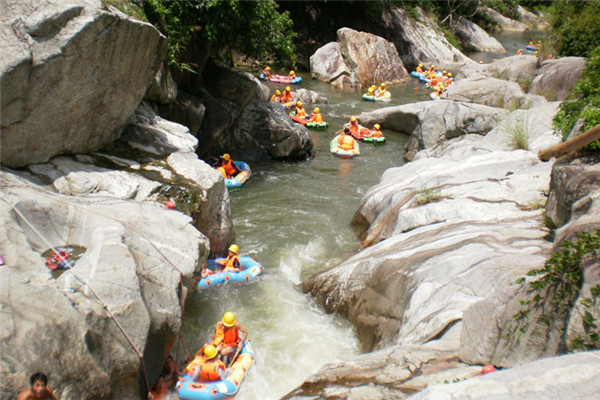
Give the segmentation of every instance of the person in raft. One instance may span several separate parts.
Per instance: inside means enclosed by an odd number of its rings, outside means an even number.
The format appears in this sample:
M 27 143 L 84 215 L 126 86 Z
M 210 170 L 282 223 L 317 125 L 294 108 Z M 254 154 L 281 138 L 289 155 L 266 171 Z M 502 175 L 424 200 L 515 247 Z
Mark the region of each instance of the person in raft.
M 338 147 L 341 149 L 347 150 L 351 150 L 354 148 L 355 144 L 355 139 L 351 136 L 349 127 L 344 127 L 342 135 L 339 136 L 338 143 Z
M 282 103 L 281 91 L 280 90 L 276 90 L 274 94 L 271 98 L 270 100 L 271 102 Z
M 423 69 L 423 64 L 418 64 L 417 69 L 416 67 L 416 72 L 420 74 L 422 74 L 424 72 Z
M 293 95 L 291 94 L 291 90 L 290 86 L 287 86 L 284 90 L 281 96 L 281 100 L 283 103 L 292 102 L 294 99 Z
M 228 365 L 233 362 L 235 358 L 241 349 L 247 337 L 248 333 L 236 320 L 234 313 L 228 311 L 223 316 L 222 320 L 216 324 L 214 336 L 211 344 L 216 347 L 220 354 L 224 362 Z
M 304 118 L 306 118 L 306 111 L 303 107 L 303 103 L 302 101 L 298 101 L 295 108 L 296 116 Z
M 225 179 L 230 178 L 240 172 L 242 171 L 233 161 L 228 153 L 224 153 L 222 157 L 220 157 L 221 161 L 221 165 L 217 168 L 224 178 Z
M 372 137 L 381 137 L 383 136 L 381 130 L 380 131 L 380 126 L 379 124 L 375 124 L 372 131 Z
M 238 256 L 239 248 L 237 244 L 232 244 L 228 250 L 228 255 L 226 259 L 219 262 L 223 267 L 223 272 L 237 272 L 241 270 L 240 260 Z
M 378 97 L 383 97 L 386 93 L 387 92 L 385 83 L 381 83 L 379 87 L 376 91 L 375 89 L 375 96 Z
M 294 70 L 291 70 L 289 73 L 289 78 L 293 80 L 294 79 L 296 78 L 296 75 Z
M 351 116 L 350 121 L 349 129 L 349 133 L 358 134 L 360 128 L 357 120 L 355 116 Z
M 321 116 L 320 110 L 317 106 L 310 115 L 310 120 L 314 123 L 322 123 L 323 121 L 322 114 Z
M 193 380 L 199 382 L 212 382 L 224 379 L 226 374 L 226 365 L 217 356 L 219 352 L 215 346 L 207 343 L 194 359 L 186 368 L 183 373 L 186 373 L 192 376 Z
M 57 400 L 57 398 L 53 395 L 53 391 L 47 385 L 48 380 L 46 375 L 41 372 L 37 372 L 30 376 L 30 388 L 22 392 L 18 395 L 17 400 Z
M 262 72 L 264 76 L 268 78 L 271 74 L 271 70 L 269 66 L 267 66 Z
M 166 395 L 167 389 L 175 384 L 178 380 L 178 376 L 177 367 L 171 355 L 168 355 L 162 370 L 157 381 L 152 389 L 148 395 L 148 399 L 155 400 L 162 399 Z

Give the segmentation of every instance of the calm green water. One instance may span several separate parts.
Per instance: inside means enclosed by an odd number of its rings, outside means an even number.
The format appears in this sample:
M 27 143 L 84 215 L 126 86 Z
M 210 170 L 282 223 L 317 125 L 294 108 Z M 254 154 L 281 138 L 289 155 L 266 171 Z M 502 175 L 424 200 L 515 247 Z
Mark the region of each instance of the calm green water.
M 384 169 L 403 164 L 403 149 L 408 136 L 383 130 L 388 142 L 382 145 L 361 144 L 361 156 L 348 160 L 335 157 L 329 152 L 329 142 L 348 119 L 341 117 L 379 108 L 385 105 L 363 101 L 360 92 L 335 90 L 325 83 L 315 81 L 304 75 L 304 82 L 299 87 L 315 90 L 329 99 L 329 104 L 319 105 L 325 119 L 330 125 L 327 131 L 311 131 L 317 153 L 313 159 L 296 162 L 268 162 L 251 164 L 253 175 L 243 188 L 229 193 L 240 254 L 252 256 L 263 264 L 266 273 L 253 283 L 216 287 L 196 293 L 187 304 L 185 335 L 187 346 L 193 351 L 212 338 L 214 325 L 228 309 L 233 311 L 242 325 L 247 329 L 256 357 L 256 362 L 236 399 L 277 399 L 297 386 L 327 363 L 359 352 L 358 345 L 352 326 L 344 320 L 324 313 L 297 285 L 311 275 L 337 264 L 359 250 L 359 243 L 348 224 L 366 191 L 378 182 Z M 395 99 L 388 105 L 400 104 L 428 99 L 428 91 L 414 80 L 409 80 L 406 84 L 388 87 Z M 272 85 L 272 91 L 282 86 Z

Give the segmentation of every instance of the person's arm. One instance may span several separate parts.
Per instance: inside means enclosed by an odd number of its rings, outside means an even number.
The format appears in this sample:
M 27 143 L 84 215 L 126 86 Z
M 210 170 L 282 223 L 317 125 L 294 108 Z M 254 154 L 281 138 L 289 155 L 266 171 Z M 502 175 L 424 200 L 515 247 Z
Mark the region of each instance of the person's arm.
M 26 390 L 22 392 L 18 395 L 17 400 L 27 400 L 29 399 L 31 394 L 31 390 L 29 389 Z
M 234 162 L 232 160 L 232 165 L 237 172 L 242 172 L 241 168 Z
M 215 346 L 219 348 L 219 347 L 223 341 L 224 337 L 224 334 L 222 330 L 220 329 L 218 329 L 218 324 L 215 328 L 215 332 L 212 343 Z

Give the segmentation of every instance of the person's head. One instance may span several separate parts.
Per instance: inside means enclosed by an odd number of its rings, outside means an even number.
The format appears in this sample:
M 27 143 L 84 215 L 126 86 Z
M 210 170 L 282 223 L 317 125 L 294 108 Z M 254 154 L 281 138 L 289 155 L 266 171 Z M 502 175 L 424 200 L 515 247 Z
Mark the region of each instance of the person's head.
M 233 244 L 229 247 L 228 251 L 237 255 L 239 251 L 239 248 L 237 244 Z
M 275 93 L 277 95 L 281 95 L 281 91 L 280 90 L 276 90 Z
M 315 108 L 314 108 L 313 112 L 316 113 L 320 113 L 320 109 L 317 107 Z
M 452 73 L 448 73 L 448 77 L 452 77 Z
M 48 380 L 46 375 L 41 372 L 37 372 L 32 374 L 30 378 L 31 389 L 34 395 L 37 397 L 41 396 L 45 392 L 47 388 L 47 384 Z
M 229 161 L 231 158 L 229 154 L 228 153 L 224 153 L 226 154 L 223 154 L 222 158 L 226 161 Z
M 289 75 L 295 75 L 295 71 L 293 70 L 292 69 L 289 73 Z
M 236 323 L 236 319 L 234 313 L 229 311 L 223 315 L 222 321 L 223 323 L 226 327 L 231 327 Z
M 380 130 L 380 125 L 379 124 L 375 124 L 374 127 L 376 130 Z
M 381 83 L 380 86 L 380 88 L 385 88 L 386 86 L 386 84 L 385 83 Z
M 355 116 L 351 116 L 350 121 L 351 124 L 356 124 L 357 122 L 357 120 Z
M 218 351 L 216 347 L 214 345 L 210 344 L 206 346 L 204 350 L 204 355 L 205 359 L 209 360 L 213 358 L 217 355 Z
M 345 134 L 349 135 L 350 133 L 350 131 L 348 127 L 345 127 L 343 131 L 343 134 Z
M 419 67 L 423 67 L 423 64 L 418 64 Z
M 291 90 L 290 86 L 287 86 L 285 89 L 285 91 L 290 92 Z
M 298 107 L 302 107 L 303 106 L 303 102 L 302 101 L 298 101 L 297 104 Z
M 268 65 L 265 69 L 266 71 L 270 71 L 270 67 Z

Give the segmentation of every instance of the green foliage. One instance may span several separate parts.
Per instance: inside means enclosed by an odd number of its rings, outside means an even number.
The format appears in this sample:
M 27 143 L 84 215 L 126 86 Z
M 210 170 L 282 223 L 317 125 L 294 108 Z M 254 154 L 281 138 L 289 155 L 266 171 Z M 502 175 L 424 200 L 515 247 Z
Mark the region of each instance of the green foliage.
M 522 333 L 528 329 L 526 320 L 533 308 L 542 309 L 543 311 L 541 320 L 551 326 L 557 321 L 567 321 L 581 289 L 583 278 L 581 264 L 583 260 L 592 257 L 592 259 L 600 257 L 600 228 L 594 232 L 581 232 L 576 235 L 576 241 L 564 241 L 557 252 L 546 262 L 543 268 L 531 270 L 526 275 L 538 278 L 528 282 L 530 297 L 520 302 L 525 307 L 512 316 L 519 323 Z M 600 285 L 591 289 L 592 297 L 581 299 L 586 310 L 582 316 L 583 327 L 587 337 L 575 339 L 571 345 L 572 349 L 589 348 L 600 348 L 600 343 L 597 330 L 597 321 L 589 310 L 595 308 L 600 298 Z M 524 284 L 527 280 L 523 277 L 518 279 L 515 283 Z
M 441 195 L 441 190 L 438 188 L 432 188 L 424 187 L 416 193 L 415 198 L 415 203 L 418 205 L 422 205 L 434 202 L 439 201 L 445 197 Z
M 600 24 L 598 24 L 598 15 L 600 15 L 600 0 L 573 1 L 565 0 L 555 0 L 551 9 L 551 25 L 556 38 L 556 48 L 560 56 L 577 56 L 588 57 L 591 51 L 600 45 Z
M 502 14 L 507 17 L 512 19 L 519 20 L 521 19 L 521 16 L 518 11 L 519 0 L 489 0 L 486 5 Z
M 134 0 L 102 0 L 102 4 L 106 9 L 110 5 L 115 7 L 122 12 L 139 20 L 148 22 L 143 10 L 141 6 Z
M 169 65 L 180 66 L 180 58 L 192 38 L 194 32 L 196 36 L 193 40 L 201 40 L 211 44 L 213 54 L 222 54 L 224 49 L 228 52 L 235 50 L 248 57 L 265 60 L 273 57 L 282 64 L 293 67 L 295 60 L 295 49 L 294 42 L 295 34 L 292 30 L 292 22 L 287 13 L 279 13 L 277 4 L 272 0 L 252 1 L 230 0 L 226 1 L 216 0 L 148 0 L 143 3 L 148 20 L 156 25 L 169 39 Z
M 566 140 L 572 129 L 580 119 L 584 121 L 583 131 L 584 131 L 600 124 L 600 45 L 591 54 L 581 79 L 577 81 L 571 89 L 569 96 L 561 103 L 560 109 L 553 119 L 553 123 L 557 132 Z M 590 150 L 600 150 L 600 141 L 596 140 L 589 145 Z

